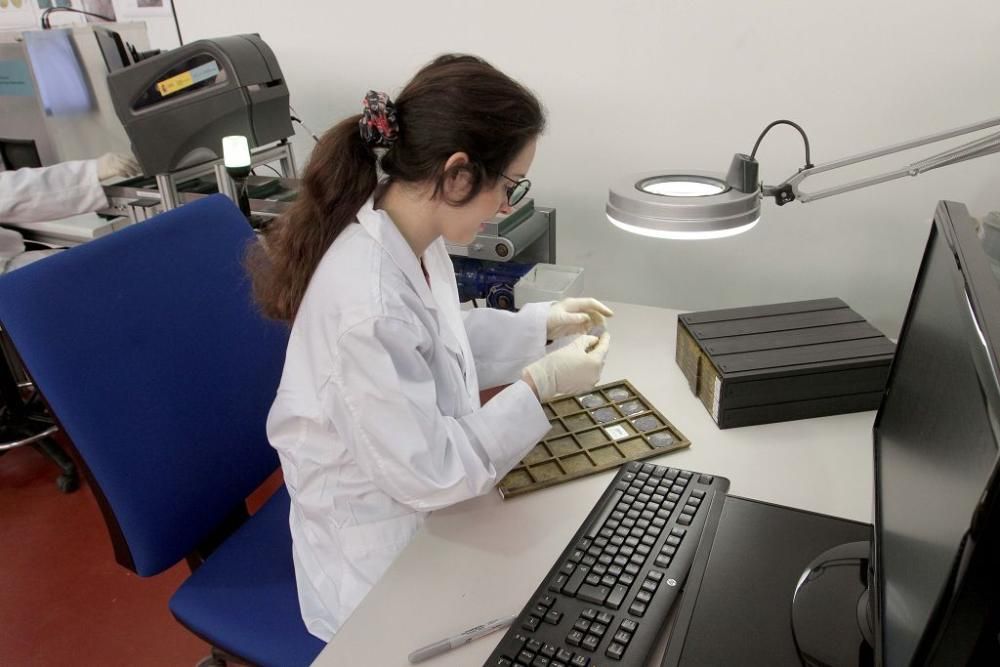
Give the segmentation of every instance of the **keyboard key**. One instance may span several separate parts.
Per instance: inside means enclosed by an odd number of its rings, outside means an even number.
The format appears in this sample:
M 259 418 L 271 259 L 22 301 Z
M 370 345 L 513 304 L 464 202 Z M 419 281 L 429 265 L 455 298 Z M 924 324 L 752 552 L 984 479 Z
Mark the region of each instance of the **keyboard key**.
M 591 574 L 584 580 L 587 585 L 595 586 L 600 585 L 601 581 L 601 577 L 596 574 Z
M 555 657 L 557 651 L 557 647 L 549 644 L 544 644 L 541 650 L 542 655 L 551 659 L 551 658 Z
M 615 660 L 620 660 L 623 655 L 625 650 L 625 646 L 619 643 L 615 642 L 608 647 L 606 651 L 606 656 Z
M 585 555 L 584 551 L 577 549 L 572 552 L 568 560 L 572 563 L 579 563 L 584 556 Z
M 704 498 L 705 494 L 704 490 L 697 489 L 693 491 L 692 492 L 692 496 L 696 498 L 700 499 Z
M 613 609 L 618 609 L 621 605 L 628 591 L 628 586 L 620 584 L 615 586 L 614 586 L 606 602 L 607 606 Z
M 651 602 L 652 598 L 652 594 L 648 591 L 644 590 L 640 590 L 636 595 L 636 600 L 643 603 L 647 604 Z
M 586 619 L 592 621 L 596 619 L 598 613 L 595 609 L 591 608 L 586 608 L 581 612 L 581 616 Z
M 590 658 L 582 654 L 575 655 L 570 664 L 574 667 L 587 667 L 590 663 Z
M 513 664 L 510 659 L 502 655 L 495 663 L 496 667 L 512 667 Z
M 633 602 L 628 611 L 631 614 L 638 617 L 642 617 L 646 610 L 646 606 L 644 603 L 637 601 Z
M 599 576 L 606 574 L 609 568 L 603 564 L 599 563 L 593 566 L 591 570 L 591 574 L 595 574 Z
M 566 584 L 568 577 L 565 575 L 560 574 L 553 579 L 548 586 L 549 590 L 556 592 L 560 592 Z
M 534 659 L 535 654 L 527 651 L 521 651 L 517 657 L 518 662 L 522 663 L 529 666 Z
M 603 636 L 607 630 L 607 625 L 600 623 L 593 623 L 589 629 L 589 633 L 593 634 L 599 637 L 599 638 L 603 638 Z
M 614 616 L 605 611 L 601 611 L 597 617 L 597 622 L 607 625 L 611 625 L 614 620 Z
M 556 625 L 560 622 L 563 615 L 560 611 L 552 610 L 544 615 L 544 621 L 552 625 Z
M 656 570 L 650 570 L 647 574 L 648 578 L 656 582 L 661 581 L 663 577 L 663 573 Z
M 576 621 L 574 625 L 574 629 L 583 632 L 589 631 L 591 621 L 581 618 Z
M 592 586 L 588 584 L 583 584 L 579 590 L 577 596 L 580 599 L 592 602 L 596 604 L 603 604 L 610 593 L 610 588 L 603 586 Z
M 550 667 L 550 662 L 549 658 L 540 655 L 535 658 L 535 660 L 531 663 L 531 667 Z
M 529 615 L 526 620 L 521 624 L 524 629 L 534 632 L 538 628 L 540 621 L 540 617 L 533 615 Z
M 672 556 L 676 553 L 676 546 L 665 544 L 661 549 L 660 553 L 663 555 Z
M 651 592 L 655 592 L 657 589 L 657 583 L 650 579 L 646 579 L 641 586 L 642 589 Z
M 589 574 L 591 568 L 581 565 L 575 569 L 563 588 L 563 593 L 570 596 L 575 596 L 579 588 L 583 583 L 585 579 Z
M 671 528 L 671 535 L 679 537 L 684 537 L 687 531 L 683 528 L 677 527 Z
M 683 513 L 678 517 L 677 522 L 678 524 L 686 526 L 690 524 L 693 519 L 692 515 L 687 513 Z
M 661 554 L 656 557 L 654 561 L 654 565 L 658 567 L 665 568 L 669 567 L 671 561 L 671 557 Z
M 613 637 L 614 641 L 624 645 L 627 645 L 630 640 L 632 635 L 628 632 L 624 630 L 619 630 Z
M 542 642 L 536 639 L 532 638 L 525 644 L 524 648 L 530 652 L 537 653 L 541 650 L 542 646 Z
M 544 595 L 535 602 L 547 608 L 551 607 L 556 601 L 555 597 L 548 595 Z
M 592 634 L 588 634 L 581 643 L 581 647 L 587 650 L 592 652 L 596 650 L 600 642 L 600 638 Z
M 638 623 L 631 619 L 626 618 L 621 621 L 620 627 L 621 629 L 634 634 L 637 630 L 638 626 Z
M 560 572 L 567 575 L 571 575 L 576 567 L 575 563 L 571 562 L 567 562 L 560 568 Z
M 702 484 L 711 484 L 714 480 L 713 476 L 709 475 L 699 475 L 698 482 Z
M 555 656 L 557 660 L 567 663 L 571 661 L 573 656 L 573 653 L 565 649 L 559 648 Z
M 675 535 L 671 535 L 667 537 L 665 544 L 673 546 L 678 546 L 681 542 L 681 538 Z
M 619 576 L 619 583 L 626 586 L 631 586 L 635 579 L 633 575 L 627 572 Z
M 596 564 L 596 558 L 587 554 L 582 560 L 580 564 L 586 566 L 590 567 Z
M 617 583 L 617 579 L 610 575 L 604 575 L 600 581 L 600 585 L 608 587 L 613 587 Z
M 568 645 L 575 646 L 580 646 L 581 643 L 584 637 L 584 634 L 578 630 L 572 630 L 568 635 L 566 641 Z

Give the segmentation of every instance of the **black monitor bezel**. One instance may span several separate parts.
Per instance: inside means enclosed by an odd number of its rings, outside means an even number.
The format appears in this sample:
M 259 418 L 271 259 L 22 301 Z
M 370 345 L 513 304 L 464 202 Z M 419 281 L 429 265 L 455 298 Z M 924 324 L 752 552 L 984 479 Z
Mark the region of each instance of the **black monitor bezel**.
M 964 204 L 942 200 L 936 208 L 933 222 L 913 290 L 914 295 L 918 293 L 927 269 L 928 250 L 940 235 L 948 246 L 956 262 L 954 274 L 956 292 L 965 294 L 972 316 L 967 322 L 970 337 L 977 335 L 985 346 L 984 354 L 973 354 L 974 362 L 981 377 L 992 379 L 993 395 L 987 398 L 1000 412 L 1000 368 L 997 363 L 1000 340 L 1000 286 L 993 274 L 976 232 L 976 224 Z M 872 549 L 875 603 L 874 626 L 876 664 L 884 664 L 884 642 L 882 616 L 885 606 L 882 566 L 879 548 L 882 520 L 880 497 L 881 474 L 879 428 L 885 401 L 895 376 L 896 362 L 891 366 L 885 394 L 873 427 L 874 491 L 874 525 Z M 916 649 L 913 664 L 925 664 L 934 653 L 939 639 L 946 628 L 953 596 L 942 595 L 935 606 Z M 976 525 L 964 539 L 948 582 L 958 587 L 965 572 L 961 565 L 969 561 L 971 552 L 977 543 Z M 985 514 L 1000 492 L 1000 467 L 996 461 L 977 508 L 977 516 Z M 899 339 L 896 354 L 905 345 L 915 303 L 911 296 Z M 979 522 L 980 532 L 993 521 Z

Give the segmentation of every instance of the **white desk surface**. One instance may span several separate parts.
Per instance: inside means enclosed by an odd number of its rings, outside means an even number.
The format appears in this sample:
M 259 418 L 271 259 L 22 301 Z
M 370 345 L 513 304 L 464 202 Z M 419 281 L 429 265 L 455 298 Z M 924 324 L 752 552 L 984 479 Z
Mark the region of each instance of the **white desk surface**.
M 609 471 L 506 500 L 496 492 L 435 512 L 313 664 L 318 666 L 369 665 L 383 667 L 403 667 L 410 651 L 495 618 L 519 612 L 572 537 L 615 473 Z M 607 326 L 613 339 L 601 383 L 627 379 L 693 443 L 689 448 L 648 461 L 728 477 L 732 494 L 870 523 L 872 519 L 873 475 L 871 432 L 875 411 L 724 430 L 720 430 L 692 391 L 674 359 L 676 320 L 679 311 L 626 304 L 608 304 L 616 313 Z M 499 631 L 423 663 L 429 667 L 467 667 L 483 663 L 504 634 Z

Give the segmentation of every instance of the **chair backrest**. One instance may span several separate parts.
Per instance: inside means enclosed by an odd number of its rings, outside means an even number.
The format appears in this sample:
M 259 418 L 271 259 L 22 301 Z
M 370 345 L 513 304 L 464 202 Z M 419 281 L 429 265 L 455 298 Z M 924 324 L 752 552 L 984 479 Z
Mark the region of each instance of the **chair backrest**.
M 144 576 L 160 573 L 193 551 L 279 464 L 266 438 L 265 421 L 279 381 L 288 337 L 287 326 L 264 319 L 254 306 L 242 261 L 254 234 L 237 208 L 222 195 L 206 198 L 0 277 L 0 326 L 6 329 L 32 377 L 84 461 L 109 526 L 119 562 Z

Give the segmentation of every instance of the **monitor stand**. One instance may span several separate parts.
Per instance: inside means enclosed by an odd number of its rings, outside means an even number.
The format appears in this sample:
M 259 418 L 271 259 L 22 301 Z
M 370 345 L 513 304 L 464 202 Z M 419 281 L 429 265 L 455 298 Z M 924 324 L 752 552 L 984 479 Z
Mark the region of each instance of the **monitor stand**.
M 811 667 L 869 667 L 874 664 L 872 617 L 870 602 L 871 569 L 870 565 L 871 545 L 869 541 L 859 541 L 838 545 L 822 553 L 807 566 L 798 581 L 792 601 L 792 626 L 793 636 L 802 664 Z
M 775 667 L 779 665 L 819 664 L 838 665 L 838 659 L 812 637 L 840 636 L 833 643 L 839 648 L 850 646 L 848 665 L 866 664 L 858 659 L 864 654 L 856 620 L 865 588 L 864 572 L 872 536 L 872 525 L 732 496 L 727 496 L 713 543 L 699 546 L 671 627 L 666 630 L 664 653 L 651 663 L 668 667 L 703 667 L 707 665 L 739 665 L 743 667 Z M 825 616 L 815 613 L 819 610 L 830 612 Z

